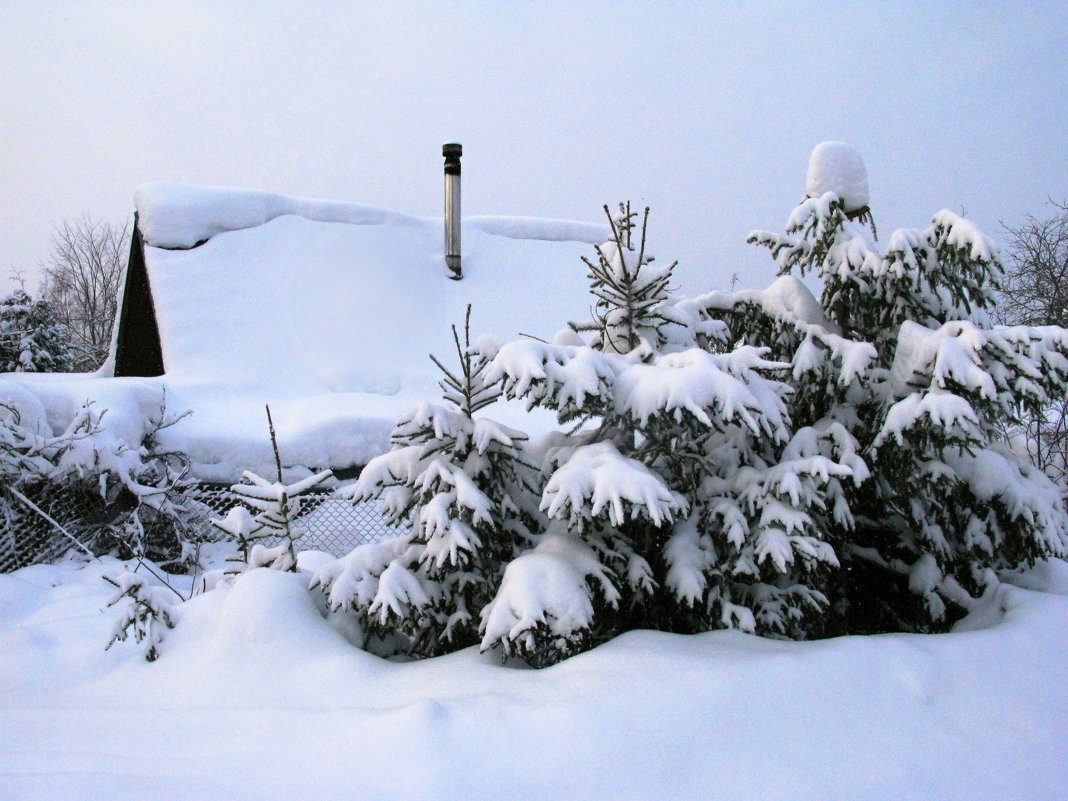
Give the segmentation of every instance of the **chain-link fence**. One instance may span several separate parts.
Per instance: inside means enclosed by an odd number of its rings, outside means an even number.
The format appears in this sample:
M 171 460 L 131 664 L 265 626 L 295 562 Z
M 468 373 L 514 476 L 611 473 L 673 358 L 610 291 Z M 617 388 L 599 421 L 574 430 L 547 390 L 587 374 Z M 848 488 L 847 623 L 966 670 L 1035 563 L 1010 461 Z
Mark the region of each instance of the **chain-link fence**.
M 115 522 L 125 517 L 135 508 L 136 500 L 128 493 L 106 501 L 94 484 L 73 481 L 64 483 L 52 482 L 31 483 L 18 488 L 4 486 L 0 494 L 0 573 L 7 572 L 29 565 L 52 562 L 73 548 L 80 551 L 93 550 L 115 527 Z M 146 533 L 152 533 L 153 523 L 145 525 Z
M 290 505 L 295 508 L 297 515 L 293 525 L 304 532 L 297 544 L 298 550 L 319 550 L 338 556 L 343 555 L 358 545 L 383 540 L 407 533 L 408 529 L 392 526 L 383 514 L 378 503 L 373 502 L 357 504 L 325 492 L 307 494 L 290 500 Z M 239 499 L 224 488 L 199 487 L 192 494 L 192 498 L 204 507 L 203 524 L 210 527 L 210 517 L 222 517 L 236 505 L 242 505 Z M 263 543 L 269 545 L 277 544 L 275 540 L 265 539 Z
M 31 492 L 32 498 L 22 494 L 26 502 L 13 494 L 5 493 L 4 503 L 0 503 L 0 573 L 9 572 L 28 565 L 49 562 L 58 558 L 75 545 L 71 539 L 61 533 L 57 525 L 49 521 L 50 517 L 68 530 L 76 500 L 71 493 L 42 492 Z M 89 510 L 79 510 L 84 519 L 90 518 Z
M 9 572 L 25 566 L 53 561 L 77 546 L 73 540 L 91 547 L 100 540 L 101 534 L 123 511 L 116 503 L 107 504 L 90 489 L 69 485 L 44 485 L 17 495 L 6 493 L 0 506 L 0 573 Z M 305 532 L 297 544 L 299 550 L 320 550 L 340 557 L 358 545 L 381 540 L 407 533 L 407 529 L 390 525 L 377 503 L 356 504 L 327 493 L 308 493 L 289 502 L 298 509 L 294 527 Z M 200 485 L 188 490 L 186 497 L 193 513 L 185 523 L 191 535 L 214 539 L 221 533 L 210 524 L 211 518 L 223 516 L 240 501 L 224 487 Z M 265 539 L 264 544 L 276 544 Z

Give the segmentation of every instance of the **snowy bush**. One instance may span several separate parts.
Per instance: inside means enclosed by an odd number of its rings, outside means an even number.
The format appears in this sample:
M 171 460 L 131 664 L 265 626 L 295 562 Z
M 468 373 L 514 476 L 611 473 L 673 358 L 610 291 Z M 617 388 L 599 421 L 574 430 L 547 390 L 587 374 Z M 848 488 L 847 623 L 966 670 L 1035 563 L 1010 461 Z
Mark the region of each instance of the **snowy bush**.
M 162 403 L 158 417 L 146 421 L 146 430 L 140 443 L 130 444 L 106 426 L 105 413 L 89 403 L 80 408 L 62 434 L 53 435 L 41 411 L 23 397 L 21 403 L 0 404 L 0 513 L 5 534 L 16 547 L 19 539 L 44 530 L 51 538 L 65 538 L 72 547 L 95 553 L 114 551 L 121 558 L 146 558 L 169 563 L 175 568 L 192 557 L 192 545 L 200 536 L 192 506 L 185 496 L 187 459 L 180 453 L 161 451 L 155 443 L 158 432 L 175 422 Z
M 164 597 L 161 588 L 150 585 L 144 577 L 130 572 L 123 572 L 114 577 L 104 576 L 104 580 L 111 584 L 116 590 L 108 602 L 107 607 L 120 606 L 124 613 L 118 620 L 105 650 L 109 649 L 117 642 L 124 642 L 131 636 L 141 648 L 147 662 L 155 661 L 159 656 L 158 646 L 162 641 L 165 630 L 174 627 L 174 605 Z

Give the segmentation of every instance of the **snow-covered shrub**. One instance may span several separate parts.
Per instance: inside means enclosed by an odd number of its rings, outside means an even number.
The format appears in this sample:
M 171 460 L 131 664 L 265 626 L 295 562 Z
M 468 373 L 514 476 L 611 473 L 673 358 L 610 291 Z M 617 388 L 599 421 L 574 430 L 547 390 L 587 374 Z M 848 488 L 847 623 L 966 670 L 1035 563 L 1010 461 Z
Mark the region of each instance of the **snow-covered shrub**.
M 82 406 L 62 434 L 53 435 L 43 416 L 23 422 L 23 413 L 34 411 L 28 406 L 0 405 L 0 510 L 3 526 L 22 562 L 33 558 L 32 552 L 22 553 L 18 540 L 43 531 L 53 538 L 63 536 L 84 549 L 98 554 L 113 551 L 121 558 L 147 558 L 176 566 L 191 557 L 192 544 L 201 537 L 192 506 L 185 494 L 187 460 L 182 454 L 159 450 L 154 439 L 160 430 L 174 423 L 162 403 L 158 417 L 148 421 L 142 443 L 129 444 L 105 425 L 105 414 L 90 403 Z
M 175 624 L 173 619 L 174 605 L 165 598 L 160 587 L 151 586 L 143 576 L 128 572 L 123 572 L 114 577 L 104 576 L 104 580 L 113 585 L 116 591 L 107 603 L 107 607 L 120 606 L 123 610 L 123 616 L 118 619 L 105 651 L 117 642 L 126 641 L 131 634 L 136 643 L 140 645 L 147 661 L 152 662 L 159 657 L 158 647 L 163 638 L 165 630 L 173 628 Z
M 69 332 L 59 320 L 51 305 L 45 300 L 34 300 L 21 288 L 0 300 L 0 372 L 69 372 L 73 369 L 75 354 L 70 342 Z
M 785 235 L 754 231 L 749 240 L 770 248 L 783 273 L 813 274 L 824 284 L 818 305 L 795 279 L 784 277 L 768 292 L 715 293 L 685 302 L 694 319 L 726 323 L 728 340 L 769 347 L 776 358 L 790 363 L 795 391 L 787 400 L 789 417 L 819 428 L 835 425 L 852 441 L 850 448 L 863 454 L 872 476 L 842 498 L 844 517 L 835 516 L 830 537 L 843 564 L 835 594 L 840 630 L 935 629 L 951 623 L 995 578 L 993 570 L 1033 564 L 1039 557 L 1065 554 L 1068 519 L 1056 488 L 1040 473 L 1003 446 L 1001 433 L 1024 410 L 1035 410 L 1068 389 L 1068 331 L 1056 327 L 994 326 L 991 315 L 1001 267 L 994 244 L 970 223 L 950 211 L 940 211 L 925 230 L 896 230 L 880 248 L 873 231 L 851 218 L 850 209 L 835 190 L 806 198 L 790 216 Z M 857 167 L 840 169 L 842 193 Z M 782 287 L 792 287 L 789 302 L 784 302 Z
M 527 435 L 476 414 L 499 398 L 500 391 L 485 380 L 486 358 L 471 346 L 469 306 L 462 340 L 456 328 L 452 328 L 460 367 L 453 371 L 431 356 L 444 374 L 441 384 L 446 404 L 421 403 L 398 422 L 392 435 L 393 450 L 370 461 L 355 484 L 341 492 L 356 503 L 381 498 L 394 521 L 412 519 L 412 534 L 389 546 L 366 545 L 347 556 L 342 567 L 318 573 L 314 584 L 323 586 L 333 609 L 346 609 L 361 617 L 374 642 L 368 645 L 382 653 L 398 651 L 421 655 L 440 654 L 478 642 L 480 614 L 496 593 L 505 566 L 529 540 L 538 527 L 532 468 L 523 461 L 522 447 Z M 407 636 L 403 643 L 392 636 L 397 631 Z

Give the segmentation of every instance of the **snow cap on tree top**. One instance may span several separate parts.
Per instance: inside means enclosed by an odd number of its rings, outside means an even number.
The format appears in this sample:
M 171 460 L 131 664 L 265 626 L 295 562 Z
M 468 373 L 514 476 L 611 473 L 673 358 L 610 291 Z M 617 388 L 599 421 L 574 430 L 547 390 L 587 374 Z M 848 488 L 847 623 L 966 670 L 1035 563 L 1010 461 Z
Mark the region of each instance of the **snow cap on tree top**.
M 808 197 L 818 198 L 827 192 L 835 192 L 842 201 L 847 214 L 869 206 L 869 194 L 866 170 L 862 157 L 858 150 L 845 143 L 836 141 L 827 141 L 821 143 L 814 148 L 810 157 L 807 176 L 806 193 Z

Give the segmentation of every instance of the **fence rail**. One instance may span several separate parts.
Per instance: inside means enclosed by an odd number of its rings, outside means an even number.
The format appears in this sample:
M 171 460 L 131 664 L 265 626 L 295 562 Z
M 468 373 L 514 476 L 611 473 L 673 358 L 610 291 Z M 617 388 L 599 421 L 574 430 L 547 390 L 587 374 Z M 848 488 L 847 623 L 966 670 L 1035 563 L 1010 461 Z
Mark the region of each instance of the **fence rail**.
M 0 503 L 0 574 L 30 565 L 54 561 L 75 546 L 70 537 L 91 544 L 115 516 L 115 511 L 91 492 L 71 491 L 69 487 L 52 485 L 32 493 L 32 503 L 51 520 L 12 497 L 9 503 Z M 407 533 L 407 528 L 391 526 L 377 503 L 356 504 L 327 493 L 310 493 L 290 501 L 299 509 L 294 526 L 305 532 L 297 543 L 298 550 L 320 550 L 339 557 L 358 545 L 378 541 Z M 190 523 L 193 534 L 208 539 L 217 539 L 220 533 L 210 523 L 211 518 L 223 516 L 241 501 L 224 488 L 201 485 L 188 490 L 186 497 L 194 511 Z M 62 534 L 57 524 L 68 533 Z

